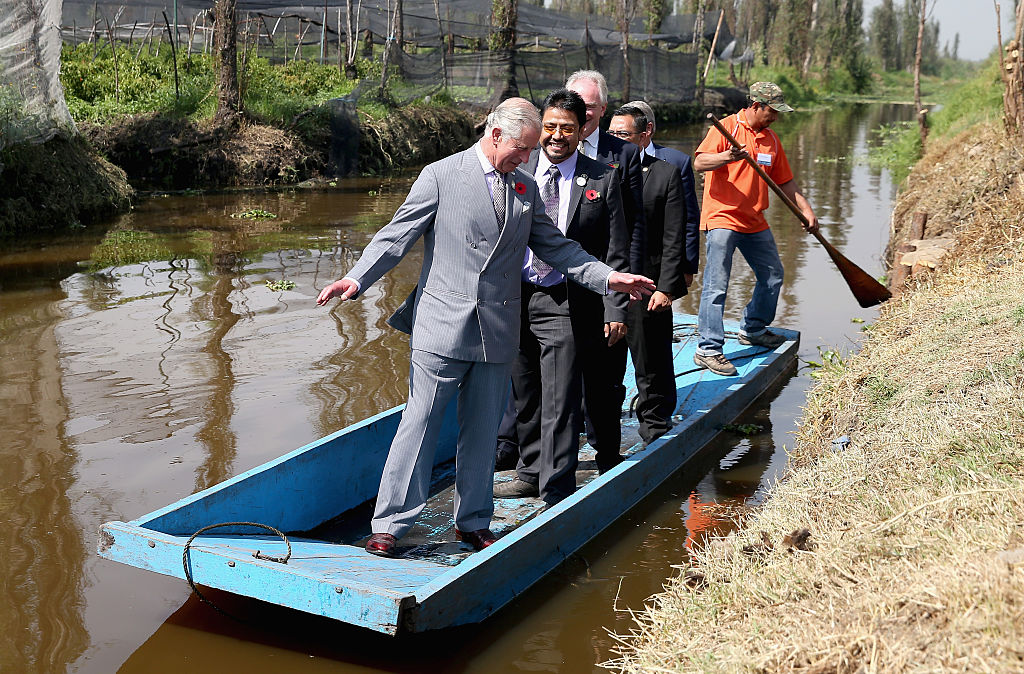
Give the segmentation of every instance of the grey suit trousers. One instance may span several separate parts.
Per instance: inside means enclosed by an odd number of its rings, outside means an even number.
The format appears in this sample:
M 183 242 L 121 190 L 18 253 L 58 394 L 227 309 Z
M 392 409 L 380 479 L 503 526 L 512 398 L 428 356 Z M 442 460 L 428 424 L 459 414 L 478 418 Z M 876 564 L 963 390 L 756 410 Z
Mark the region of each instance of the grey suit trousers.
M 466 532 L 489 528 L 493 510 L 492 476 L 494 467 L 494 443 L 508 388 L 510 363 L 493 363 L 461 360 L 413 349 L 410 361 L 409 398 L 386 461 L 371 527 L 374 533 L 388 533 L 400 538 L 407 533 L 424 507 L 428 495 L 434 455 L 445 413 L 452 398 L 456 396 L 459 431 L 456 454 L 456 478 L 454 504 L 456 529 Z

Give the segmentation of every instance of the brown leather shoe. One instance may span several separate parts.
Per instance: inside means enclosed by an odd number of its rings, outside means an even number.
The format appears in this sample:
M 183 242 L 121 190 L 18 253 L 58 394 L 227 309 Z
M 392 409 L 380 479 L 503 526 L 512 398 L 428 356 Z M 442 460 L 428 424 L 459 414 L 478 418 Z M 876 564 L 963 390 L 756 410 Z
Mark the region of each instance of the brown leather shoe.
M 477 551 L 481 550 L 497 541 L 497 537 L 488 529 L 482 529 L 470 532 L 463 532 L 456 529 L 455 531 L 457 540 L 468 543 Z
M 374 533 L 367 541 L 365 545 L 365 550 L 370 553 L 379 556 L 392 557 L 397 543 L 397 538 L 393 535 L 386 533 Z

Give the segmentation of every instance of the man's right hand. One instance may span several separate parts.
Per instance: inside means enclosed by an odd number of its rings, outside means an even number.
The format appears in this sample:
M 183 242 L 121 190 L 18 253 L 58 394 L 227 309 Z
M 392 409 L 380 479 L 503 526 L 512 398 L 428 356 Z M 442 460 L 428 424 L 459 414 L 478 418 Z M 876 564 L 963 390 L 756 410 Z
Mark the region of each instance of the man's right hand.
M 639 300 L 652 294 L 656 287 L 654 281 L 646 277 L 622 272 L 613 272 L 608 279 L 608 287 L 610 290 L 627 293 L 632 300 Z
M 339 296 L 342 301 L 348 300 L 359 291 L 359 286 L 352 279 L 344 278 L 329 285 L 322 290 L 317 299 L 317 304 L 321 306 L 325 304 L 333 297 Z

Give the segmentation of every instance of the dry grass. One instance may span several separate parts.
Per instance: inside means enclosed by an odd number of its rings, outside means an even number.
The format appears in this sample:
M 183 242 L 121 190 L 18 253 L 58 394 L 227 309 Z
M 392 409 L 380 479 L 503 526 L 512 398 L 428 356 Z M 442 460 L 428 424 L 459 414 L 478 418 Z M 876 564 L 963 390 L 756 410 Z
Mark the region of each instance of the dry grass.
M 1020 174 L 980 176 L 1021 157 L 989 127 L 945 148 L 948 157 L 971 157 L 974 142 L 985 162 L 947 162 L 942 171 L 929 166 L 930 181 L 916 176 L 910 190 L 933 194 L 948 218 L 952 208 L 970 212 L 955 229 L 960 242 L 940 272 L 916 281 L 917 287 L 883 311 L 863 350 L 840 368 L 832 369 L 810 395 L 789 471 L 762 508 L 744 519 L 738 531 L 697 551 L 690 567 L 654 598 L 608 668 L 629 672 L 1024 672 L 1024 292 L 1024 241 L 1019 230 L 1024 198 Z M 786 546 L 783 536 L 803 527 L 811 531 L 810 545 Z M 845 450 L 834 447 L 831 440 L 846 434 L 853 440 Z

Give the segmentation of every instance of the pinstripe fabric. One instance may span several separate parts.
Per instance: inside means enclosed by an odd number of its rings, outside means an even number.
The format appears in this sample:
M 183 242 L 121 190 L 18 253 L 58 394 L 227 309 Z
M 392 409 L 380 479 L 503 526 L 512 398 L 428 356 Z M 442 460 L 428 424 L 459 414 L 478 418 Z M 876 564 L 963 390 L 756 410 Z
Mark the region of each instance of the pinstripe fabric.
M 398 329 L 411 330 L 411 347 L 456 359 L 491 362 L 511 362 L 517 354 L 520 312 L 520 272 L 527 245 L 556 269 L 595 292 L 604 293 L 611 268 L 588 255 L 576 242 L 566 239 L 546 215 L 533 177 L 520 168 L 509 174 L 506 225 L 499 233 L 490 194 L 474 147 L 425 167 L 391 222 L 378 232 L 348 275 L 365 289 L 398 263 L 422 235 L 425 247 L 423 266 L 417 289 L 389 322 Z

